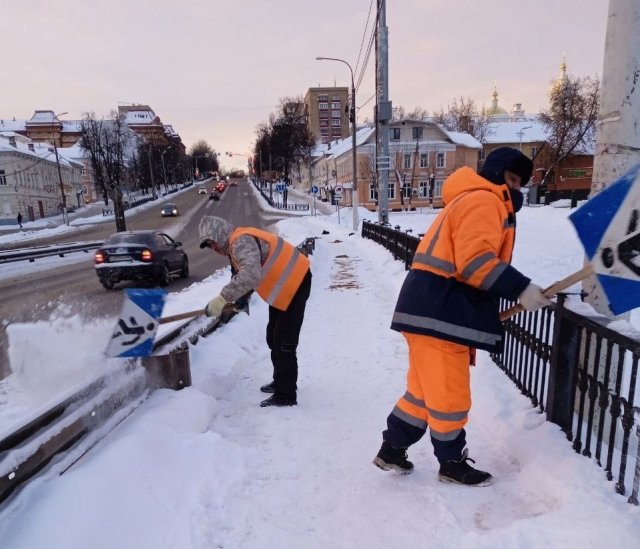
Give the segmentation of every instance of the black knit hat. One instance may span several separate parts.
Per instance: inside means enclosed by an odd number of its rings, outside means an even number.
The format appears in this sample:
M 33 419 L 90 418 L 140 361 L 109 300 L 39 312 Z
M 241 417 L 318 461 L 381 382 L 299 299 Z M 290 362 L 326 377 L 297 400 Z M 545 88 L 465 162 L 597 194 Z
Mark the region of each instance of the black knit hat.
M 483 166 L 479 173 L 484 178 L 496 184 L 505 184 L 504 173 L 507 169 L 521 177 L 521 185 L 524 186 L 530 179 L 533 169 L 533 164 L 531 160 L 520 151 L 516 149 L 508 147 L 502 147 L 492 151 L 486 158 Z

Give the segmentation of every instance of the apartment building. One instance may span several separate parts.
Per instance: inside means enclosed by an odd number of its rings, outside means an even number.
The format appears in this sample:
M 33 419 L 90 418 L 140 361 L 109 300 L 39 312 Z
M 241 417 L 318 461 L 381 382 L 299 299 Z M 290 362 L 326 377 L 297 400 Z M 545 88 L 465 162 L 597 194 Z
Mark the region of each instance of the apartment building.
M 349 101 L 349 89 L 345 87 L 316 87 L 307 89 L 304 99 L 304 106 L 309 128 L 319 143 L 327 143 L 334 140 L 350 136 L 348 111 Z

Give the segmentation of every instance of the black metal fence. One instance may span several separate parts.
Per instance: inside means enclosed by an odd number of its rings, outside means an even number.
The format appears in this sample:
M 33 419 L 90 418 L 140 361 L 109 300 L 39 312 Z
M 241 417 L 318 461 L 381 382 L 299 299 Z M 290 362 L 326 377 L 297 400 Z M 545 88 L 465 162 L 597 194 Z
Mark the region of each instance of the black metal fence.
M 632 483 L 628 502 L 638 505 L 640 482 L 640 409 L 635 404 L 640 352 L 640 340 L 607 327 L 608 320 L 603 317 L 589 317 L 579 314 L 566 306 L 575 298 L 560 294 L 555 305 L 532 313 L 524 312 L 504 321 L 505 337 L 504 348 L 501 353 L 491 355 L 492 359 L 547 418 L 561 427 L 576 452 L 593 459 L 599 466 L 603 466 L 607 480 L 615 480 L 615 491 L 624 496 L 629 490 L 629 477 Z M 397 229 L 364 221 L 361 235 L 380 243 L 409 268 L 419 239 Z M 502 301 L 501 310 L 509 308 L 513 303 Z

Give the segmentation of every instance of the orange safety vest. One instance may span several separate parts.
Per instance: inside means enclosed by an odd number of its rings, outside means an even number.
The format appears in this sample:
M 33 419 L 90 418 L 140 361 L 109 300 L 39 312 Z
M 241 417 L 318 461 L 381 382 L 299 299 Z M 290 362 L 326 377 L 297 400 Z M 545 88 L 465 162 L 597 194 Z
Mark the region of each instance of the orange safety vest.
M 287 309 L 310 267 L 309 259 L 290 244 L 275 234 L 255 228 L 236 228 L 229 238 L 229 245 L 230 251 L 234 240 L 243 235 L 248 235 L 269 244 L 269 253 L 261 268 L 261 279 L 256 291 L 267 303 L 275 308 L 283 311 Z

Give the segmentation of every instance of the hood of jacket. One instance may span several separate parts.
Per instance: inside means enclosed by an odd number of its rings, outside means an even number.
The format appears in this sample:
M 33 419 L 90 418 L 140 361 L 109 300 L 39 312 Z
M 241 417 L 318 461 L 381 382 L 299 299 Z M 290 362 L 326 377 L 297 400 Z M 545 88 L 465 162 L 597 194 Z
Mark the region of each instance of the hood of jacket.
M 199 232 L 201 240 L 205 240 L 209 239 L 216 243 L 219 248 L 227 255 L 229 252 L 229 238 L 234 230 L 234 226 L 229 222 L 219 217 L 213 216 L 203 216 L 199 225 Z
M 466 192 L 476 190 L 483 190 L 488 191 L 496 195 L 506 206 L 509 212 L 514 212 L 509 190 L 509 188 L 506 184 L 500 185 L 491 182 L 477 174 L 472 168 L 466 167 L 462 167 L 453 172 L 445 181 L 443 185 L 442 194 L 444 204 L 447 205 L 458 196 Z

